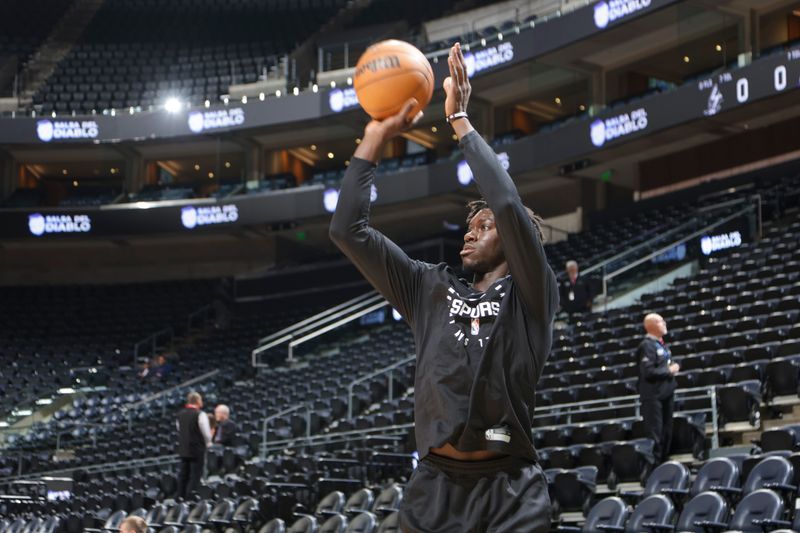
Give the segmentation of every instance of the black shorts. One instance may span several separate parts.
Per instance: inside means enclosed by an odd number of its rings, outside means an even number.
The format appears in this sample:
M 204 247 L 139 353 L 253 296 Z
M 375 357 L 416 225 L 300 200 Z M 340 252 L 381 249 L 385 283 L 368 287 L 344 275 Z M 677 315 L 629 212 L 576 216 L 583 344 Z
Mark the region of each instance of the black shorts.
M 510 457 L 474 462 L 460 461 L 429 454 L 421 461 L 408 482 L 400 509 L 400 526 L 403 533 L 545 533 L 549 532 L 551 508 L 546 479 L 539 464 L 525 459 Z

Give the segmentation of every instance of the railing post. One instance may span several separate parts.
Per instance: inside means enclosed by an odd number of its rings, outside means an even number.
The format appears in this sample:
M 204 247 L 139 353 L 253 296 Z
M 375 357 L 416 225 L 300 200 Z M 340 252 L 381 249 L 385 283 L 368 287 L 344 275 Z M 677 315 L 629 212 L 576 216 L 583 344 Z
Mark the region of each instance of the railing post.
M 309 406 L 306 406 L 305 412 L 306 430 L 306 437 L 309 438 L 311 434 L 310 429 L 311 411 Z
M 719 448 L 719 431 L 718 422 L 717 401 L 716 386 L 710 386 L 711 403 L 712 411 L 712 423 L 713 427 L 712 440 L 712 449 Z
M 388 397 L 389 401 L 393 401 L 393 370 L 388 371 L 388 383 L 389 381 Z
M 348 421 L 352 421 L 353 415 L 353 383 L 351 382 L 348 386 Z
M 344 61 L 343 68 L 348 68 L 349 64 L 349 43 L 345 41 L 344 48 Z
M 262 435 L 261 451 L 260 456 L 262 460 L 266 458 L 267 440 L 267 430 L 268 418 L 265 418 L 263 422 Z
M 640 397 L 638 397 L 634 400 L 635 402 L 635 415 L 638 419 L 641 415 L 641 402 Z
M 288 353 L 287 362 L 292 362 L 294 358 L 293 348 L 293 344 L 290 342 L 288 346 Z

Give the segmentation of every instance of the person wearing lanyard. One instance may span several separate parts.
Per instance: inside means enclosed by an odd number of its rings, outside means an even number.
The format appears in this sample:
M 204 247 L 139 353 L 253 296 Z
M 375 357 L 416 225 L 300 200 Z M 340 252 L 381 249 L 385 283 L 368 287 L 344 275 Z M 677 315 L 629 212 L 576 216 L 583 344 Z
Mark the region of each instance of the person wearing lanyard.
M 561 309 L 571 315 L 591 311 L 592 301 L 592 297 L 590 287 L 585 279 L 579 276 L 578 262 L 571 260 L 565 264 L 565 268 L 568 278 L 561 282 L 560 291 L 560 303 Z
M 638 386 L 641 399 L 641 413 L 648 437 L 654 441 L 654 456 L 657 462 L 667 461 L 669 455 L 672 433 L 672 422 L 676 384 L 675 376 L 680 369 L 679 365 L 672 361 L 670 352 L 663 339 L 667 332 L 666 322 L 659 314 L 651 313 L 644 318 L 645 337 L 637 348 L 637 358 L 640 368 L 639 382 Z

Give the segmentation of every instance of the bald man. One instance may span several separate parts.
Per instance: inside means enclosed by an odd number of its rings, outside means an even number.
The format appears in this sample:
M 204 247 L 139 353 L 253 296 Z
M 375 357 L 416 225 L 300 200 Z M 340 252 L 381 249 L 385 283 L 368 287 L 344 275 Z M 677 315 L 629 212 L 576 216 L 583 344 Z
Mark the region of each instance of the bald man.
M 666 321 L 658 314 L 652 313 L 646 316 L 644 320 L 645 337 L 637 349 L 637 357 L 640 367 L 640 373 L 638 386 L 641 399 L 641 413 L 648 435 L 655 443 L 654 454 L 656 461 L 661 462 L 668 460 L 672 434 L 672 421 L 676 383 L 674 376 L 678 373 L 680 366 L 672 361 L 670 352 L 662 339 L 667 333 Z
M 214 414 L 216 422 L 213 434 L 212 440 L 214 444 L 219 444 L 223 446 L 232 446 L 237 430 L 237 426 L 230 418 L 230 410 L 228 406 L 223 404 L 216 405 Z
M 132 516 L 134 517 L 129 517 L 122 521 L 119 527 L 119 533 L 147 533 L 148 528 L 147 524 L 143 518 L 136 516 Z

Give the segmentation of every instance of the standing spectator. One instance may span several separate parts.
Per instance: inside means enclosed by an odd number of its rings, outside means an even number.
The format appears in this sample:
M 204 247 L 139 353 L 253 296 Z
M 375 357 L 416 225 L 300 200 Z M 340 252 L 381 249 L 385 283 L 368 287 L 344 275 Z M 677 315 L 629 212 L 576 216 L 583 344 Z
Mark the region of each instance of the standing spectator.
M 178 454 L 180 458 L 178 477 L 178 487 L 177 498 L 188 498 L 200 485 L 204 469 L 206 449 L 211 444 L 211 435 L 208 416 L 202 411 L 203 401 L 201 395 L 196 392 L 190 392 L 187 397 L 187 402 L 185 406 L 178 414 L 177 418 L 178 440 Z
M 662 337 L 668 332 L 666 322 L 659 314 L 651 313 L 644 318 L 646 336 L 637 349 L 637 357 L 640 367 L 640 373 L 638 386 L 641 399 L 641 411 L 648 438 L 654 441 L 654 455 L 657 462 L 668 460 L 672 434 L 672 422 L 676 384 L 675 376 L 681 367 L 671 360 L 671 354 Z
M 132 516 L 127 518 L 121 522 L 119 529 L 119 533 L 147 533 L 148 527 L 144 519 L 140 517 L 136 516 Z
M 155 366 L 151 370 L 150 375 L 154 378 L 162 380 L 172 373 L 173 369 L 173 365 L 165 355 L 161 354 L 162 355 L 157 356 Z
M 236 424 L 230 419 L 230 411 L 227 405 L 221 404 L 215 408 L 214 415 L 216 422 L 215 429 L 212 440 L 214 444 L 219 444 L 223 446 L 231 446 L 236 436 L 237 428 Z
M 592 303 L 592 298 L 591 289 L 589 283 L 579 276 L 579 269 L 576 261 L 571 260 L 566 263 L 566 272 L 569 277 L 560 284 L 560 303 L 562 310 L 566 311 L 569 315 L 591 311 Z

